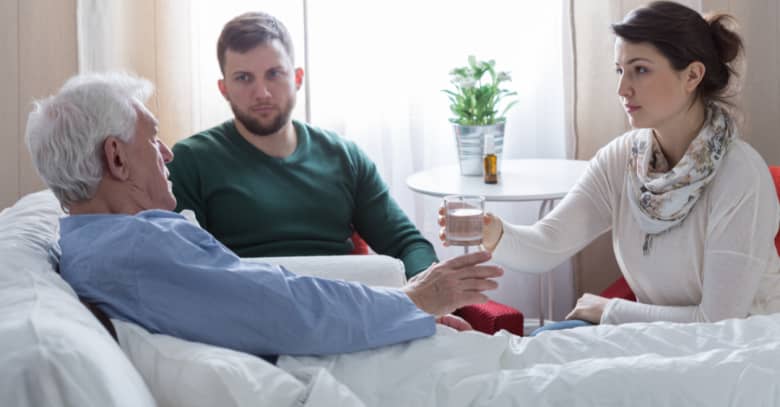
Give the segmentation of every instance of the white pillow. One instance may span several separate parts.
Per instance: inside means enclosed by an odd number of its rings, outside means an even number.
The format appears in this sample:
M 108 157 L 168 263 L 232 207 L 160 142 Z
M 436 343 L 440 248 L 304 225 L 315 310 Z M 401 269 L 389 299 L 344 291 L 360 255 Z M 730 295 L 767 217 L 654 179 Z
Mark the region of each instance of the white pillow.
M 152 334 L 135 324 L 112 319 L 122 348 L 143 377 L 160 406 L 291 406 L 295 405 L 316 406 L 363 406 L 362 402 L 347 388 L 333 378 L 325 369 L 302 369 L 288 373 L 258 357 L 244 353 L 158 334 Z M 349 255 L 342 256 L 273 257 L 246 259 L 250 261 L 282 264 L 294 273 L 345 279 L 357 279 L 366 284 L 389 286 L 400 286 L 405 282 L 403 262 L 392 257 L 376 255 Z
M 143 377 L 160 406 L 282 406 L 295 405 L 318 406 L 363 406 L 362 402 L 347 388 L 333 378 L 326 370 L 312 368 L 286 372 L 258 357 L 244 353 L 158 334 L 153 334 L 132 323 L 112 319 L 122 348 Z M 402 261 L 387 256 L 375 255 L 348 255 L 344 256 L 322 256 L 254 258 L 247 261 L 281 264 L 294 273 L 360 281 L 368 285 L 399 286 L 406 282 Z
M 98 400 L 92 390 L 109 387 L 99 405 L 152 405 L 151 394 L 161 406 L 282 406 L 287 405 L 360 406 L 364 404 L 323 369 L 302 369 L 288 373 L 253 355 L 148 332 L 135 324 L 113 320 L 122 349 L 135 367 L 130 366 L 102 327 L 78 301 L 71 288 L 54 272 L 47 252 L 58 236 L 58 220 L 63 214 L 52 194 L 48 190 L 24 198 L 0 214 L 0 290 L 8 288 L 11 293 L 0 292 L 0 365 L 41 368 L 27 375 L 17 375 L 16 380 L 0 379 L 0 400 L 13 400 L 12 405 L 55 405 L 66 400 L 65 405 L 89 405 Z M 405 284 L 404 264 L 399 260 L 383 255 L 348 255 L 344 256 L 324 256 L 257 258 L 247 260 L 282 264 L 294 273 L 358 281 L 371 285 L 396 287 Z M 5 303 L 30 305 L 22 297 L 30 292 L 27 285 L 17 286 L 23 275 L 31 279 L 26 281 L 48 305 L 32 326 L 45 326 L 53 331 L 39 338 L 39 352 L 50 352 L 51 342 L 59 339 L 62 353 L 74 355 L 75 359 L 98 356 L 102 359 L 86 361 L 84 372 L 71 374 L 71 361 L 60 363 L 60 354 L 52 353 L 55 358 L 36 365 L 30 362 L 31 356 L 5 360 L 6 340 L 12 346 L 30 346 L 29 332 L 23 332 L 17 310 Z M 56 391 L 41 391 L 30 384 L 30 377 L 42 378 L 47 372 L 52 383 L 60 376 L 65 382 L 51 385 Z M 118 397 L 113 387 L 119 382 L 129 394 Z M 103 368 L 102 362 L 112 365 L 116 372 L 96 374 Z M 13 255 L 4 255 L 3 249 L 13 251 Z M 81 387 L 92 382 L 96 388 Z M 132 376 L 117 382 L 125 374 Z M 6 332 L 14 332 L 14 336 L 7 336 Z M 30 271 L 21 274 L 17 269 Z
M 360 282 L 366 285 L 384 287 L 399 287 L 405 284 L 406 280 L 404 263 L 400 260 L 386 255 L 332 255 L 328 256 L 298 256 L 245 258 L 246 261 L 284 265 L 289 271 L 303 275 Z M 179 213 L 190 222 L 200 227 L 194 212 L 188 209 L 184 209 Z
M 332 255 L 328 256 L 297 256 L 245 258 L 245 260 L 252 262 L 259 262 L 284 265 L 289 271 L 303 275 L 360 282 L 366 285 L 384 287 L 399 287 L 405 284 L 406 280 L 404 263 L 400 260 L 386 255 Z M 184 209 L 179 213 L 190 222 L 200 227 L 194 212 L 188 209 Z
M 261 406 L 360 406 L 364 405 L 347 388 L 337 381 L 324 369 L 308 368 L 289 373 L 258 357 L 227 349 L 183 340 L 170 336 L 150 333 L 135 324 L 118 320 L 112 320 L 122 348 L 142 374 L 160 407 L 197 407 L 218 406 L 222 407 Z
M 151 395 L 140 376 L 107 332 L 77 299 L 74 293 L 55 271 L 49 256 L 49 249 L 58 236 L 58 220 L 63 214 L 54 196 L 48 190 L 29 195 L 19 200 L 15 205 L 0 212 L 0 364 L 3 372 L 0 376 L 0 399 L 3 405 L 14 406 L 155 406 Z

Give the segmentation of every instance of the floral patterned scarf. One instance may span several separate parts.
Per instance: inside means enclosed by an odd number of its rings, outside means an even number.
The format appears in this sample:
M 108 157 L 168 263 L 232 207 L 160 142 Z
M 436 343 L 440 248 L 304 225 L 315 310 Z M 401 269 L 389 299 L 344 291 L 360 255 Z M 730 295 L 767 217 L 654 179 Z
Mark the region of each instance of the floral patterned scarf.
M 632 146 L 628 166 L 628 177 L 627 187 L 633 216 L 645 234 L 643 252 L 646 256 L 651 248 L 653 236 L 664 232 L 682 223 L 716 173 L 721 161 L 736 133 L 732 120 L 724 110 L 716 105 L 712 104 L 707 106 L 707 119 L 702 129 L 689 146 L 685 154 L 675 167 L 671 168 L 656 141 L 652 130 L 643 131 L 635 139 Z

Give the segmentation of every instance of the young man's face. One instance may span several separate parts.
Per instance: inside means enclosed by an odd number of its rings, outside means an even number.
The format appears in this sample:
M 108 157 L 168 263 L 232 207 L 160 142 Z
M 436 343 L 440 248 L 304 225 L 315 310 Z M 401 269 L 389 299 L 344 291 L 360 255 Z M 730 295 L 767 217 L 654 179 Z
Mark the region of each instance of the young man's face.
M 253 134 L 262 136 L 275 134 L 290 122 L 291 114 L 296 102 L 296 92 L 300 88 L 303 77 L 303 69 L 294 69 L 290 57 L 279 40 L 274 40 L 260 45 L 242 54 L 228 48 L 225 54 L 224 65 L 224 79 L 219 81 L 220 91 L 230 104 L 236 118 L 240 122 Z

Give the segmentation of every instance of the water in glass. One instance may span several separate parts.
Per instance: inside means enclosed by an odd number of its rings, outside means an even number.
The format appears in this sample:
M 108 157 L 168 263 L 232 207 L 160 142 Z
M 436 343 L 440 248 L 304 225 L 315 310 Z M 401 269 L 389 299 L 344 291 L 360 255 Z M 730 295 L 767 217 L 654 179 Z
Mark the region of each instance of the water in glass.
M 445 232 L 448 245 L 469 247 L 481 245 L 483 232 L 484 198 L 480 196 L 466 196 L 457 195 L 445 197 L 446 230 Z

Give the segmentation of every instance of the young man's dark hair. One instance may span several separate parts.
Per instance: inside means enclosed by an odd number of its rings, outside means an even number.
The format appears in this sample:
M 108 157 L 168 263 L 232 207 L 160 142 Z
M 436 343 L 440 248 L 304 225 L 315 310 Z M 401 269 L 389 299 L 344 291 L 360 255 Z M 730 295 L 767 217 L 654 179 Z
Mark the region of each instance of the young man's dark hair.
M 266 13 L 260 12 L 249 12 L 238 16 L 229 21 L 224 27 L 217 42 L 217 55 L 221 71 L 224 75 L 225 55 L 228 49 L 241 53 L 246 52 L 261 44 L 265 44 L 275 39 L 279 40 L 293 63 L 294 63 L 294 51 L 291 37 L 286 27 L 276 18 Z

